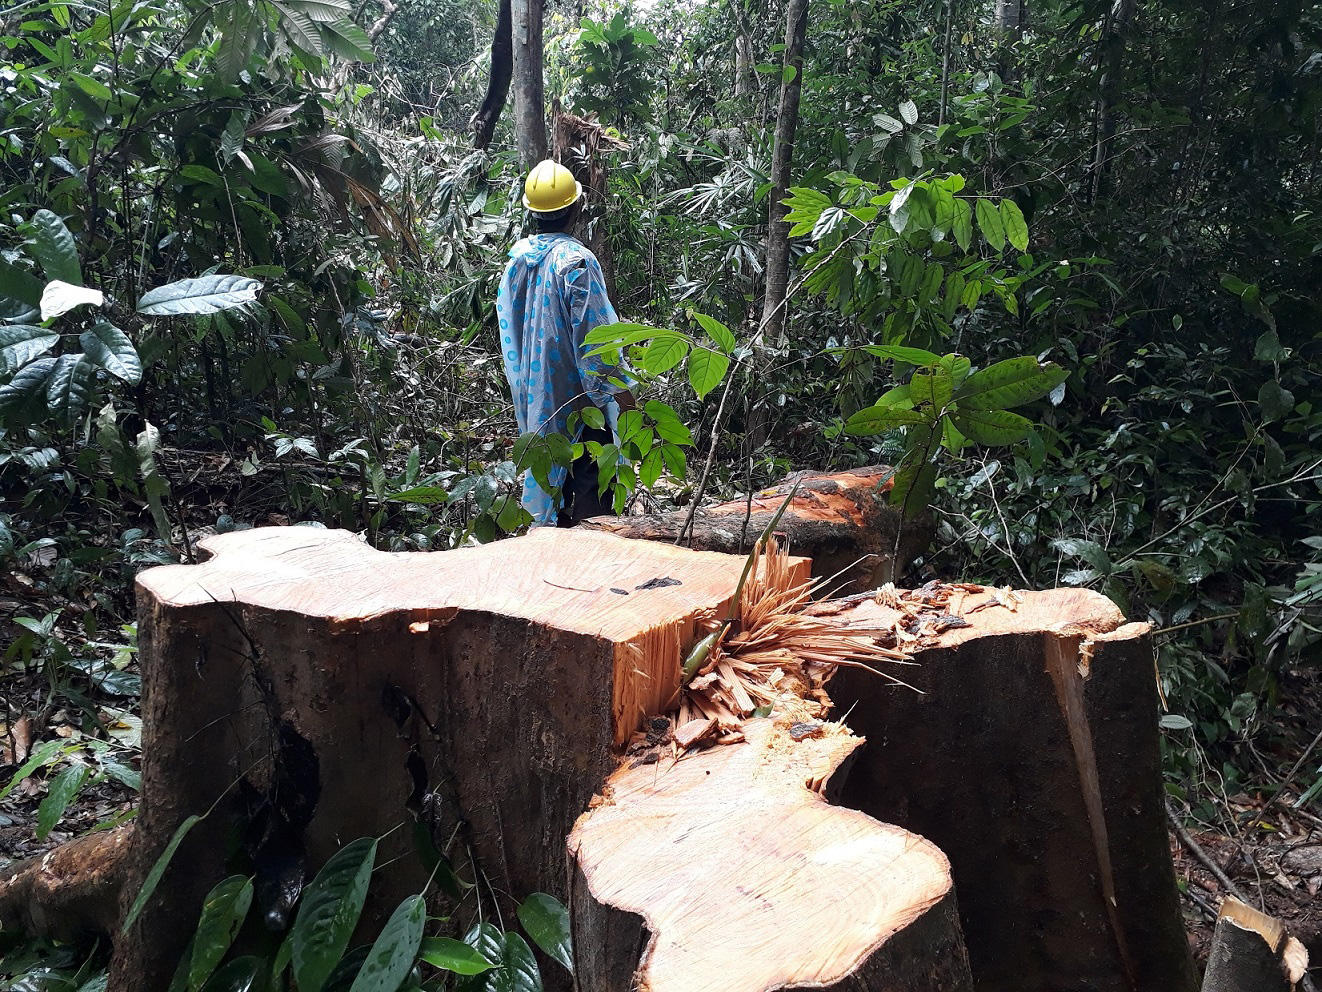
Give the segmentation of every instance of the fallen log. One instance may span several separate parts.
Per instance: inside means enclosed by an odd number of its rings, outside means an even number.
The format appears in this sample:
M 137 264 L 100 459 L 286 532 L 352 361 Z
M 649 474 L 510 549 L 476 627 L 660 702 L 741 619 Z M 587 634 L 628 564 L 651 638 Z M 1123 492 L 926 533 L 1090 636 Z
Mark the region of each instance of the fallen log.
M 132 824 L 84 835 L 46 853 L 9 866 L 0 875 L 0 930 L 21 932 L 30 937 L 69 942 L 113 933 L 118 926 L 125 856 L 134 830 Z
M 1295 992 L 1308 969 L 1308 952 L 1299 941 L 1288 935 L 1281 921 L 1228 896 L 1222 905 L 1215 928 L 1201 992 Z
M 422 890 L 428 871 L 410 849 L 418 830 L 446 852 L 487 903 L 544 891 L 567 899 L 566 840 L 577 818 L 625 757 L 645 720 L 683 704 L 681 662 L 718 617 L 730 616 L 745 559 L 582 531 L 541 530 L 520 539 L 439 554 L 387 554 L 371 550 L 348 533 L 273 527 L 205 538 L 205 564 L 156 568 L 139 576 L 139 644 L 145 685 L 143 791 L 125 898 L 129 898 L 185 816 L 215 809 L 186 836 L 172 867 L 135 925 L 117 942 L 110 983 L 113 992 L 164 989 L 191 933 L 202 897 L 215 881 L 235 870 L 257 873 L 257 892 L 288 893 L 343 843 L 363 835 L 383 838 L 362 930 L 370 934 L 405 895 Z M 769 835 L 762 848 L 712 848 L 727 878 L 766 878 L 739 906 L 760 921 L 753 936 L 788 928 L 807 911 L 818 922 L 832 913 L 842 870 L 858 876 L 847 907 L 865 915 L 844 934 L 817 925 L 797 953 L 841 988 L 907 991 L 966 988 L 967 974 L 944 857 L 921 839 L 847 811 L 832 811 L 804 787 L 797 753 L 754 739 L 676 764 L 658 796 L 700 766 L 724 784 L 721 790 Z M 579 987 L 625 991 L 639 959 L 618 950 L 610 956 L 584 958 Z M 952 978 L 947 985 L 846 983 L 901 959 Z M 635 873 L 695 903 L 708 882 Z M 778 557 L 778 581 L 796 589 L 808 581 L 808 561 Z M 246 864 L 227 860 L 225 837 L 247 823 Z M 624 856 L 602 848 L 584 875 L 605 879 Z M 730 967 L 754 969 L 758 947 L 728 944 Z M 851 738 L 816 763 L 822 779 L 854 745 Z M 779 680 L 792 698 L 821 687 L 815 678 Z M 792 824 L 810 825 L 771 844 L 781 810 Z M 261 914 L 279 928 L 290 908 L 272 902 Z M 550 990 L 568 987 L 567 975 L 544 971 Z M 722 945 L 724 920 L 713 916 L 710 943 Z M 730 651 L 766 648 L 730 634 Z M 657 824 L 657 847 L 682 840 Z M 703 675 L 714 694 L 724 670 Z M 772 878 L 790 894 L 771 900 Z M 728 722 L 719 693 L 709 704 Z M 272 861 L 286 874 L 263 877 Z
M 887 500 L 892 469 L 886 465 L 830 473 L 806 472 L 793 474 L 778 486 L 752 494 L 751 499 L 741 499 L 699 508 L 683 543 L 700 550 L 746 555 L 777 512 L 797 481 L 798 489 L 775 529 L 789 552 L 811 558 L 813 576 L 830 581 L 828 591 L 838 593 L 869 589 L 896 579 L 911 561 L 926 550 L 932 535 L 932 520 L 925 515 L 909 522 Z M 644 540 L 675 543 L 689 511 L 681 510 L 669 513 L 621 517 L 596 517 L 582 523 L 578 527 Z
M 913 592 L 884 588 L 873 597 L 820 606 L 817 612 L 910 651 L 917 666 L 903 671 L 918 693 L 894 689 L 850 669 L 841 670 L 829 687 L 851 728 L 869 740 L 850 774 L 841 802 L 929 838 L 950 858 L 972 968 L 980 992 L 1050 992 L 1084 988 L 1101 992 L 1191 992 L 1198 984 L 1183 928 L 1163 806 L 1153 655 L 1148 625 L 1128 623 L 1108 599 L 1083 589 L 1025 592 L 933 583 Z

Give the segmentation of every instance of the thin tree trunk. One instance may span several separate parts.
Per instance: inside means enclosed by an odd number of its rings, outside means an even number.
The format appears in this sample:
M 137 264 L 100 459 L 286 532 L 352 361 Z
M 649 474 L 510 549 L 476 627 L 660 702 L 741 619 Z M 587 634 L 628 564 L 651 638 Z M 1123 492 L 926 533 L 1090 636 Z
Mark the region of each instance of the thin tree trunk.
M 948 103 L 948 98 L 954 13 L 954 0 L 946 0 L 945 7 L 946 22 L 944 36 L 942 63 L 942 72 L 938 121 L 938 125 L 944 124 Z
M 511 0 L 501 0 L 491 47 L 491 61 L 487 89 L 482 102 L 471 123 L 474 134 L 474 148 L 487 149 L 494 134 L 495 128 L 506 102 L 513 72 L 512 34 L 511 27 Z
M 543 0 L 511 0 L 511 19 L 513 50 L 513 78 L 516 133 L 520 159 L 524 168 L 528 168 L 547 157 L 547 133 L 545 116 L 543 70 Z
M 1114 109 L 1119 97 L 1123 83 L 1123 61 L 1126 38 L 1134 10 L 1134 0 L 1114 0 L 1103 41 L 1103 70 L 1099 85 L 1099 95 L 1097 109 L 1097 140 L 1093 164 L 1093 198 L 1095 203 L 1105 195 L 1110 164 L 1111 148 L 1116 129 Z
M 1026 0 L 996 0 L 995 21 L 1000 37 L 1001 55 L 999 67 L 1001 78 L 1007 81 L 1015 81 L 1018 76 L 1018 68 L 1011 50 L 1014 44 L 1022 38 Z

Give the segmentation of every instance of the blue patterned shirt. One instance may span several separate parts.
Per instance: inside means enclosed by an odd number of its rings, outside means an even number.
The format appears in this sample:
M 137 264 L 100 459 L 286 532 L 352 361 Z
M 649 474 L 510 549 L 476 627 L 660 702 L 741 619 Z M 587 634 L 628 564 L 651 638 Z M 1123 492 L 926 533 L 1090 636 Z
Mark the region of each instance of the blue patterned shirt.
M 627 383 L 619 368 L 606 364 L 601 356 L 586 357 L 585 335 L 596 327 L 618 321 L 617 315 L 606 293 L 602 269 L 592 252 L 570 234 L 537 234 L 519 241 L 511 250 L 497 298 L 497 314 L 502 354 L 520 432 L 568 434 L 567 423 L 570 412 L 594 405 L 602 410 L 614 435 L 620 410 L 613 396 L 620 390 L 607 379 L 612 375 Z M 525 472 L 522 502 L 536 526 L 555 524 L 559 503 Z M 567 470 L 556 465 L 549 474 L 550 484 L 558 489 L 565 481 Z

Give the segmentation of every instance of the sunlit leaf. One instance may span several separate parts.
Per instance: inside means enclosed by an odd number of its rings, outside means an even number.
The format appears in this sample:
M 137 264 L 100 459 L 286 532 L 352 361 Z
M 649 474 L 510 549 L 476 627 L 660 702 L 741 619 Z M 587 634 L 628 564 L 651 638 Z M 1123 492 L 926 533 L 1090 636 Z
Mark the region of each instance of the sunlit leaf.
M 180 280 L 149 291 L 138 302 L 138 312 L 151 316 L 172 316 L 190 314 L 203 315 L 231 309 L 253 303 L 263 284 L 255 279 L 234 275 L 211 275 Z
M 1052 362 L 1041 364 L 1034 356 L 1022 356 L 996 363 L 969 376 L 955 394 L 962 409 L 1008 409 L 1042 398 L 1067 378 L 1069 373 Z
M 968 438 L 978 443 L 993 446 L 1012 444 L 1028 436 L 1032 429 L 1032 422 L 1011 411 L 1000 409 L 962 409 L 951 417 L 957 428 Z
M 138 352 L 126 335 L 120 329 L 105 321 L 100 321 L 80 336 L 80 343 L 88 360 L 129 384 L 135 384 L 141 380 L 142 367 Z
M 1001 201 L 999 211 L 1000 217 L 1006 238 L 1013 247 L 1022 252 L 1027 250 L 1029 238 L 1027 225 L 1021 210 L 1014 200 L 1007 198 Z
M 1000 213 L 990 199 L 984 197 L 977 200 L 975 212 L 979 229 L 983 237 L 994 251 L 999 251 L 1003 249 L 1005 242 L 1005 233 Z
M 54 319 L 80 306 L 87 305 L 99 307 L 103 305 L 104 299 L 102 292 L 98 290 L 68 283 L 57 279 L 47 283 L 43 290 L 40 306 L 42 320 Z
M 731 362 L 728 355 L 701 347 L 694 350 L 690 356 L 688 364 L 688 377 L 691 385 L 699 399 L 703 399 L 713 389 L 723 381 Z

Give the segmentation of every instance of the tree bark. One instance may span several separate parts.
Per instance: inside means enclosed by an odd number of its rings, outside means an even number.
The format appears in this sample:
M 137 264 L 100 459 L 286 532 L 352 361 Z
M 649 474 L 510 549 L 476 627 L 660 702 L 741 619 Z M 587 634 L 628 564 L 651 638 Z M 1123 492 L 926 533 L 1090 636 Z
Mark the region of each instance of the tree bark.
M 521 163 L 525 170 L 547 157 L 547 134 L 545 114 L 543 63 L 543 0 L 511 0 L 511 22 L 513 53 L 513 81 L 516 137 Z
M 565 836 L 616 763 L 614 755 L 647 713 L 658 713 L 678 691 L 681 653 L 696 640 L 695 615 L 728 608 L 743 562 L 735 558 L 581 532 L 542 530 L 520 539 L 439 554 L 389 554 L 373 551 L 349 533 L 291 527 L 252 530 L 207 538 L 200 547 L 213 556 L 205 565 L 158 567 L 139 576 L 141 662 L 144 676 L 143 792 L 124 901 L 134 898 L 146 873 L 184 817 L 216 809 L 189 833 L 144 914 L 115 948 L 112 990 L 163 990 L 196 924 L 202 897 L 219 878 L 254 865 L 226 863 L 226 836 L 260 814 L 268 826 L 250 860 L 257 865 L 259 901 L 267 836 L 284 866 L 306 863 L 308 876 L 344 843 L 363 835 L 383 838 L 362 930 L 371 933 L 406 895 L 421 891 L 429 873 L 411 848 L 416 823 L 453 857 L 459 875 L 480 885 L 483 903 L 543 891 L 565 897 Z
M 861 741 L 839 725 L 817 724 L 813 736 L 797 736 L 789 719 L 754 721 L 746 726 L 747 741 L 671 761 L 622 767 L 608 782 L 602 802 L 578 821 L 569 840 L 572 863 L 571 900 L 579 992 L 689 992 L 697 989 L 730 992 L 762 992 L 806 986 L 856 992 L 971 992 L 972 986 L 945 855 L 923 838 L 827 803 L 821 794 L 835 771 Z
M 496 126 L 505 106 L 513 74 L 513 50 L 511 0 L 500 0 L 496 24 L 491 46 L 489 78 L 484 98 L 471 123 L 474 134 L 474 148 L 483 150 L 488 147 L 493 137 Z
M 118 927 L 125 858 L 134 829 L 131 824 L 110 830 L 87 834 L 41 855 L 10 866 L 0 873 L 0 930 L 22 932 L 29 937 L 71 942 L 89 937 L 113 934 Z
M 918 664 L 903 675 L 919 692 L 886 688 L 846 668 L 831 682 L 832 699 L 849 714 L 849 726 L 869 739 L 841 796 L 844 803 L 928 837 L 950 857 L 972 969 L 980 992 L 1049 992 L 1084 988 L 1102 992 L 1192 992 L 1197 982 L 1182 923 L 1164 815 L 1152 649 L 1147 624 L 1128 624 L 1108 599 L 1079 589 L 1017 593 L 933 584 L 913 592 L 888 594 L 848 608 L 861 628 L 889 631 Z
M 930 516 L 906 521 L 901 511 L 886 501 L 892 470 L 887 466 L 873 466 L 836 473 L 797 473 L 779 485 L 740 499 L 699 509 L 694 513 L 692 548 L 746 555 L 780 508 L 797 479 L 800 487 L 775 528 L 790 551 L 812 559 L 812 576 L 828 582 L 824 591 L 831 595 L 853 592 L 895 580 L 913 559 L 927 550 L 933 530 Z M 686 510 L 669 513 L 620 517 L 596 517 L 578 526 L 644 540 L 675 542 L 686 517 Z
M 1280 921 L 1228 896 L 1223 905 L 1215 929 L 1201 992 L 1294 992 L 1307 970 L 1308 954 L 1303 945 L 1288 935 Z

